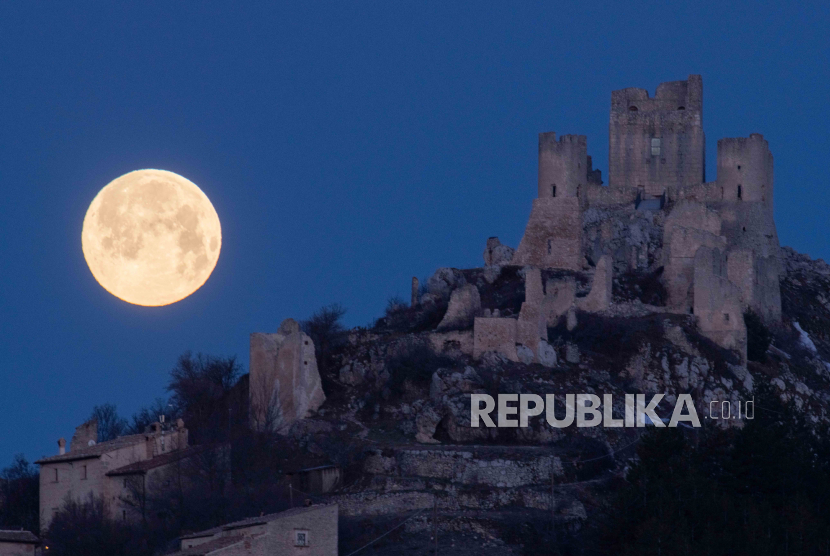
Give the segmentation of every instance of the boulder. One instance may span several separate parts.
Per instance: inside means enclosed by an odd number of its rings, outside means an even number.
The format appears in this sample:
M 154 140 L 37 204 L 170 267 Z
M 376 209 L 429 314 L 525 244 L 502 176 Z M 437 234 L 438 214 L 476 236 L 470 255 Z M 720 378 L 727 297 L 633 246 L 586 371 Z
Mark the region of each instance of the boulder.
M 439 441 L 433 438 L 436 429 L 443 416 L 431 405 L 425 405 L 417 415 L 415 419 L 416 429 L 416 434 L 415 438 L 417 442 L 433 444 L 440 443 Z
M 430 293 L 438 295 L 445 299 L 449 298 L 453 290 L 466 284 L 466 280 L 463 274 L 459 269 L 444 267 L 437 270 L 427 281 L 427 288 Z
M 535 357 L 533 351 L 528 347 L 524 345 L 517 345 L 516 350 L 517 356 L 520 362 L 524 364 L 531 364 L 535 361 Z
M 537 357 L 539 363 L 548 368 L 552 368 L 556 366 L 557 362 L 557 357 L 555 349 L 547 342 L 543 340 L 539 341 Z
M 510 264 L 515 252 L 513 248 L 502 244 L 497 237 L 492 237 L 488 239 L 486 247 L 483 254 L 484 258 L 485 266 L 501 266 Z
M 456 330 L 466 329 L 473 326 L 475 317 L 480 315 L 482 311 L 480 295 L 477 288 L 471 284 L 466 284 L 452 291 L 446 314 L 436 329 L 440 331 L 453 329 Z

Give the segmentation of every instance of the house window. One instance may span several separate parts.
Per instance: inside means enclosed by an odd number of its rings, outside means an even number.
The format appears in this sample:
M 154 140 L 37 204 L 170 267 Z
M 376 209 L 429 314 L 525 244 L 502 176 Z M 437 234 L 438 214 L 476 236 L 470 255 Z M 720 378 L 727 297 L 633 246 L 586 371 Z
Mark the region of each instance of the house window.
M 81 480 L 86 480 L 87 478 L 87 465 L 83 465 L 81 469 Z
M 661 138 L 651 138 L 651 156 L 661 156 Z
M 294 546 L 305 547 L 310 546 L 309 535 L 309 530 L 294 529 Z
M 742 200 L 742 186 L 739 184 L 737 187 L 737 198 L 738 200 Z
M 552 197 L 556 198 L 556 186 L 554 183 L 552 186 Z

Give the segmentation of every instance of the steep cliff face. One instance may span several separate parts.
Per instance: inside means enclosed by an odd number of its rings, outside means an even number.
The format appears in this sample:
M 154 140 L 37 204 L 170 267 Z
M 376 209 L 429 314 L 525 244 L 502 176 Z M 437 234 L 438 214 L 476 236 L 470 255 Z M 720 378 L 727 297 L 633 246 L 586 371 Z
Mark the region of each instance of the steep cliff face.
M 405 518 L 422 511 L 402 528 L 414 536 L 430 529 L 433 505 L 440 514 L 439 527 L 450 535 L 479 535 L 496 550 L 506 550 L 515 522 L 553 523 L 573 539 L 625 476 L 644 430 L 652 427 L 550 427 L 542 415 L 530 418 L 525 428 L 471 427 L 471 394 L 552 394 L 560 401 L 567 394 L 613 395 L 613 417 L 624 415 L 624 394 L 666 394 L 655 413 L 667 422 L 680 394 L 691 394 L 702 428 L 683 430 L 693 437 L 710 428 L 744 427 L 747 401 L 752 401 L 759 384 L 769 385 L 815 428 L 830 422 L 830 265 L 784 248 L 782 285 L 783 317 L 780 325 L 771 330 L 747 316 L 751 360 L 743 364 L 741 354 L 724 349 L 702 335 L 694 316 L 668 313 L 661 304 L 660 276 L 644 272 L 616 276 L 613 300 L 607 310 L 591 313 L 576 311 L 547 328 L 548 341 L 554 352 L 551 365 L 513 361 L 493 351 L 473 358 L 473 332 L 467 319 L 459 329 L 437 331 L 454 289 L 476 287 L 484 310 L 508 318 L 518 316 L 525 296 L 526 269 L 511 266 L 438 272 L 454 280 L 434 280 L 443 290 L 423 293 L 418 307 L 395 307 L 371 329 L 354 329 L 336 356 L 340 363 L 326 379 L 331 386 L 327 401 L 313 418 L 298 422 L 292 434 L 315 453 L 326 455 L 334 434 L 348 434 L 349 457 L 342 460 L 351 484 L 330 496 L 340 503 L 345 519 Z M 592 276 L 578 272 L 558 271 L 544 278 L 573 280 L 576 297 L 587 295 Z M 648 246 L 651 233 L 645 225 L 643 245 L 650 258 L 658 255 Z M 737 419 L 720 419 L 724 406 L 743 414 Z

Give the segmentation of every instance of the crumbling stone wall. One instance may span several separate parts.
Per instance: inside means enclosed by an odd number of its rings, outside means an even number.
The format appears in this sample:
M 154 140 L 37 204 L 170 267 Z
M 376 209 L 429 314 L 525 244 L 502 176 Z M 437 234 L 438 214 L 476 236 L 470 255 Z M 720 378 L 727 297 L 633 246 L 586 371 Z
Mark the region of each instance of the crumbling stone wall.
M 579 198 L 546 197 L 534 199 L 530 217 L 524 234 L 512 262 L 515 265 L 527 265 L 543 268 L 553 268 L 573 270 L 581 270 L 584 258 L 582 252 L 582 225 Z
M 325 401 L 315 355 L 314 344 L 310 337 L 302 332 L 297 322 L 292 319 L 285 319 L 276 334 L 253 333 L 250 340 L 250 417 L 252 426 L 259 430 L 268 429 L 285 433 L 295 421 L 306 417 Z
M 692 307 L 692 286 L 694 278 L 694 260 L 698 249 L 702 246 L 724 250 L 726 246 L 726 238 L 721 236 L 721 219 L 718 213 L 709 209 L 702 203 L 691 201 L 681 201 L 676 205 L 668 216 L 664 225 L 663 246 L 664 274 L 668 296 L 668 307 L 677 312 L 689 313 Z
M 496 351 L 512 361 L 518 361 L 516 350 L 516 344 L 517 320 L 510 318 L 496 318 L 476 317 L 474 323 L 474 342 L 473 357 L 480 358 L 486 351 Z
M 705 137 L 702 126 L 702 78 L 698 75 L 690 75 L 686 81 L 667 82 L 659 84 L 654 98 L 650 98 L 646 89 L 630 88 L 612 91 L 609 154 L 609 182 L 611 187 L 620 186 L 639 188 L 648 196 L 659 196 L 671 190 L 705 182 Z
M 746 328 L 744 323 L 740 289 L 727 278 L 728 268 L 726 257 L 717 249 L 713 249 L 704 246 L 697 250 L 694 262 L 694 314 L 702 333 L 723 347 L 739 351 L 746 361 Z

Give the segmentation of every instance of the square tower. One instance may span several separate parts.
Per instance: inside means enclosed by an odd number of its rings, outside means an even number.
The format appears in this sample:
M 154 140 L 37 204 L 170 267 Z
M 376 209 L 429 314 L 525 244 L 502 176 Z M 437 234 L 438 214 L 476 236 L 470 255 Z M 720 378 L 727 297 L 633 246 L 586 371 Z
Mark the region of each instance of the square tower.
M 644 197 L 656 197 L 687 186 L 697 185 L 705 182 L 705 138 L 702 126 L 702 78 L 698 75 L 690 75 L 686 81 L 665 82 L 659 85 L 653 99 L 645 89 L 628 88 L 612 92 L 609 132 L 609 185 L 641 188 Z

